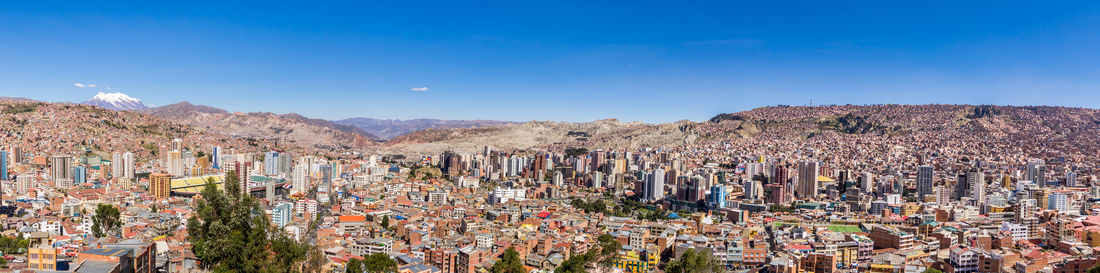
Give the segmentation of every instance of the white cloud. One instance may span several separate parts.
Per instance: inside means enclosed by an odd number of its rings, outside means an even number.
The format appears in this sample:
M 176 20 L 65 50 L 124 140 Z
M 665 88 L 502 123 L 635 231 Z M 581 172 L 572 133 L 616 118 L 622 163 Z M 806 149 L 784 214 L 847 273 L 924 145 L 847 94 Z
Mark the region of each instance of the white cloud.
M 420 87 L 416 88 L 411 88 L 411 91 L 420 91 L 418 92 L 428 91 L 429 88 L 427 87 Z
M 87 87 L 93 87 L 93 88 L 97 86 L 94 84 L 88 84 Z
M 82 83 L 74 83 L 74 86 L 79 88 L 83 88 L 87 86 L 86 85 Z

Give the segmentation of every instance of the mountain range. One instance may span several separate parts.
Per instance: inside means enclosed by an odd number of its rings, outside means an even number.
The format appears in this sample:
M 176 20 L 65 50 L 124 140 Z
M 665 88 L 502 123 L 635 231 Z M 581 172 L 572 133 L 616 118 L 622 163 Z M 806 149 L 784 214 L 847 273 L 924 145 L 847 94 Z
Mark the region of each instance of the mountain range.
M 325 149 L 331 151 L 346 149 L 366 149 L 384 153 L 417 154 L 437 154 L 447 150 L 475 152 L 488 145 L 501 150 L 564 150 L 569 148 L 612 149 L 703 147 L 714 145 L 815 145 L 818 149 L 853 143 L 872 143 L 876 145 L 924 145 L 926 150 L 942 149 L 945 145 L 979 145 L 1017 151 L 1024 149 L 1026 155 L 1048 152 L 1052 149 L 1074 155 L 1100 153 L 1093 141 L 1100 136 L 1100 109 L 1047 106 L 933 105 L 850 105 L 808 106 L 770 106 L 740 112 L 719 114 L 708 120 L 699 122 L 684 120 L 670 123 L 652 124 L 611 119 L 583 122 L 532 121 L 528 122 L 420 120 L 400 121 L 357 118 L 334 121 L 307 118 L 297 114 L 235 113 L 221 109 L 182 102 L 170 105 L 132 111 L 215 134 L 231 136 L 251 141 L 266 141 L 274 145 Z

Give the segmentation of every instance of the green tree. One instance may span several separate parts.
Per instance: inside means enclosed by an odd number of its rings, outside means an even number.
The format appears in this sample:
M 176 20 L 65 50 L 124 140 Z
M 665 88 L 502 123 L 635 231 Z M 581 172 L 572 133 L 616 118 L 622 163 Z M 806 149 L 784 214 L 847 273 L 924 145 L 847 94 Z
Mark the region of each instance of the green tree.
M 724 272 L 723 268 L 715 261 L 711 255 L 698 254 L 692 249 L 687 249 L 679 259 L 674 259 L 665 264 L 665 269 L 663 270 L 667 273 L 703 273 Z
M 586 273 L 587 271 L 586 266 L 594 259 L 595 253 L 591 250 L 580 255 L 574 255 L 565 261 L 554 270 L 555 273 Z
M 605 267 L 609 267 L 615 264 L 619 256 L 618 252 L 622 249 L 621 243 L 617 241 L 614 237 L 609 234 L 604 233 L 597 238 L 600 248 L 599 261 L 600 265 Z
M 98 204 L 95 214 L 92 218 L 93 223 L 92 227 L 93 235 L 97 237 L 114 236 L 119 236 L 121 232 L 120 227 L 121 227 L 120 214 L 119 210 L 112 205 L 106 204 Z
M 390 223 L 390 219 L 388 215 L 385 216 L 384 215 L 381 221 L 381 226 L 385 229 L 389 229 Z
M 349 273 L 360 273 L 364 272 L 377 273 L 389 273 L 396 272 L 397 268 L 396 262 L 389 255 L 382 253 L 374 253 L 361 260 L 357 259 L 351 259 L 346 266 L 346 271 Z
M 503 254 L 501 260 L 498 261 L 491 266 L 490 271 L 493 273 L 526 273 L 527 271 L 522 262 L 519 258 L 519 254 L 514 247 L 509 247 Z
M 306 254 L 312 248 L 308 245 L 296 242 L 279 229 L 273 226 L 253 196 L 239 194 L 239 190 L 233 190 L 235 183 L 229 185 L 227 195 L 217 188 L 211 179 L 201 193 L 201 197 L 194 200 L 194 214 L 187 222 L 188 240 L 192 245 L 192 250 L 203 269 L 219 272 L 289 272 L 304 259 Z M 232 171 L 227 174 L 227 184 L 235 180 L 236 175 Z
M 588 265 L 593 265 L 601 267 L 610 267 L 614 265 L 618 257 L 618 252 L 622 246 L 614 237 L 608 234 L 603 234 L 597 238 L 599 249 L 591 249 L 583 254 L 578 255 L 574 255 L 565 261 L 554 270 L 555 273 L 586 273 Z
M 366 271 L 363 267 L 363 260 L 352 258 L 346 263 L 345 268 L 345 272 L 348 273 L 362 273 Z
M 937 269 L 931 268 L 929 268 L 922 272 L 925 273 L 941 273 L 943 272 Z M 1092 271 L 1093 269 L 1097 269 L 1096 267 L 1089 269 L 1089 273 L 1093 273 Z M 1100 270 L 1099 268 L 1098 270 Z

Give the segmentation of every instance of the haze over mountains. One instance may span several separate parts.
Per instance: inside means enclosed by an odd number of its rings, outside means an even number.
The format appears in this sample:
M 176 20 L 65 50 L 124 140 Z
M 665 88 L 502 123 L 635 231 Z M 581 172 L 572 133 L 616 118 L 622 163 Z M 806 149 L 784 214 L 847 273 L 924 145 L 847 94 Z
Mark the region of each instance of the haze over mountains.
M 360 118 L 347 118 L 349 119 L 336 120 L 332 122 L 339 124 L 354 126 L 377 136 L 382 139 L 388 140 L 398 136 L 421 130 L 435 128 L 465 128 L 510 124 L 516 122 L 491 120 L 451 120 L 429 119 L 414 119 L 408 120 L 386 119 Z

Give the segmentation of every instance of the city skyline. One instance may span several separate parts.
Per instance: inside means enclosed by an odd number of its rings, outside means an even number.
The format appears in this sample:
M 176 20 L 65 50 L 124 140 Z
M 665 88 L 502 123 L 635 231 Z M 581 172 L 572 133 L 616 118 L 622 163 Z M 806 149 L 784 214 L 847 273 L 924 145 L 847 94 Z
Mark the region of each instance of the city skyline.
M 235 111 L 293 113 L 330 120 L 357 117 L 388 119 L 459 119 L 587 121 L 609 118 L 652 123 L 707 119 L 715 115 L 772 105 L 876 104 L 977 104 L 1100 107 L 1100 95 L 1094 93 L 1097 55 L 1097 3 L 924 3 L 920 6 L 899 4 L 780 4 L 702 3 L 668 6 L 646 2 L 629 6 L 596 3 L 502 4 L 477 7 L 452 3 L 295 5 L 291 4 L 174 6 L 169 4 L 140 5 L 67 3 L 29 7 L 10 2 L 0 13 L 0 63 L 4 95 L 50 101 L 81 102 L 100 92 L 122 92 L 156 106 L 185 101 Z

